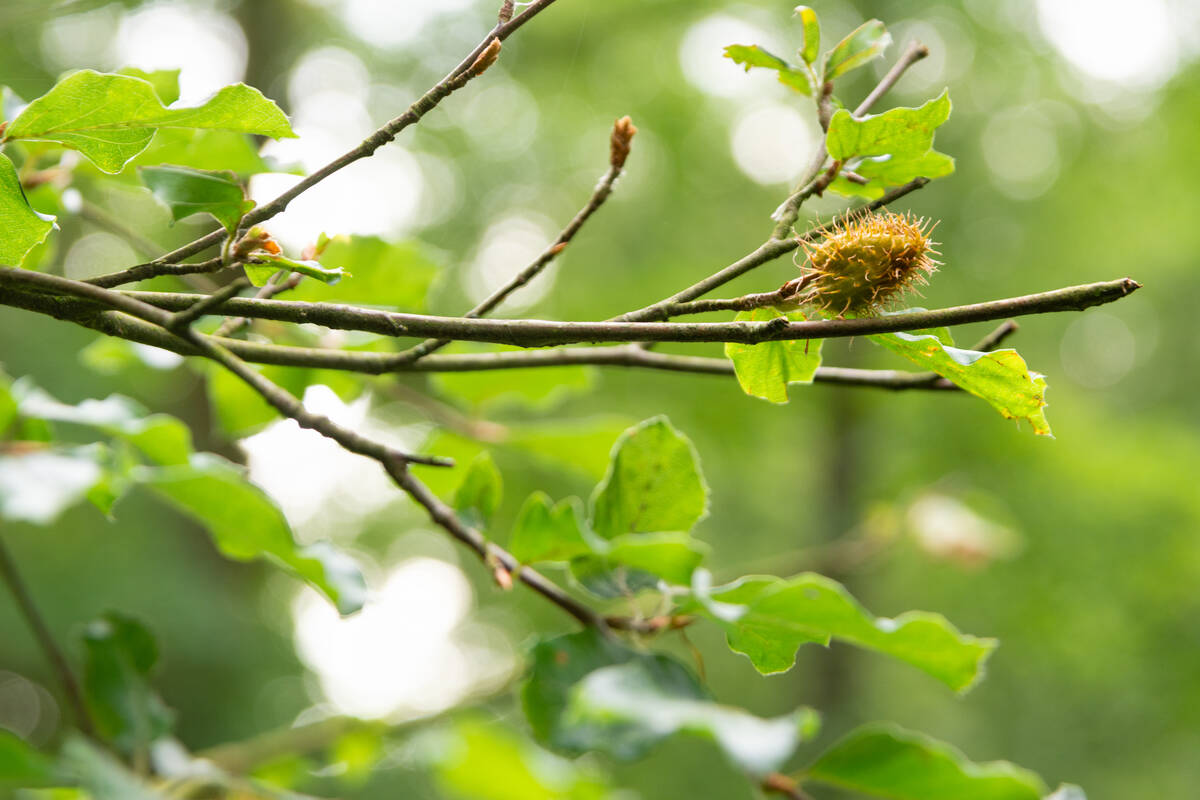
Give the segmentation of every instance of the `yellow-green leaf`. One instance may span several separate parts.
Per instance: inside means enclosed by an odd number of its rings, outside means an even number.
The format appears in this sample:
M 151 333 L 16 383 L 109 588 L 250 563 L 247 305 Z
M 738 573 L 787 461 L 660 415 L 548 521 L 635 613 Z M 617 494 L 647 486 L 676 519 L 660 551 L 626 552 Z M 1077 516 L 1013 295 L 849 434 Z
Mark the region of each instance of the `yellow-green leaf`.
M 54 142 L 80 152 L 105 172 L 115 173 L 148 146 L 159 128 L 218 129 L 283 138 L 295 136 L 286 117 L 279 108 L 256 89 L 240 84 L 226 86 L 199 107 L 166 109 L 151 83 L 137 77 L 83 70 L 64 77 L 46 94 L 30 103 L 5 131 L 4 140 L 33 140 Z
M 774 341 L 751 345 L 736 343 L 725 343 L 725 354 L 733 363 L 738 382 L 746 394 L 779 404 L 788 403 L 787 386 L 793 383 L 810 384 L 821 362 L 821 340 Z M 784 315 L 790 320 L 804 320 L 804 315 L 798 312 L 785 314 L 775 309 L 764 308 L 738 313 L 735 321 L 766 321 Z

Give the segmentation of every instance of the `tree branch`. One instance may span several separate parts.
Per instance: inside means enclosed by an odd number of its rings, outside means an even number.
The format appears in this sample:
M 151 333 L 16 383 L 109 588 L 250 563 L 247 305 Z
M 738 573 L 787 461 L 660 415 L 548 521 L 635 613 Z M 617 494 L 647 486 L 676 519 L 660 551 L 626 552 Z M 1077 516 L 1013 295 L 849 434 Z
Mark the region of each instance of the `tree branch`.
M 1141 287 L 1135 280 L 1123 278 L 998 300 L 934 310 L 847 319 L 827 319 L 791 322 L 783 318 L 762 322 L 720 322 L 664 323 L 605 321 L 591 322 L 526 319 L 478 319 L 434 316 L 381 311 L 336 304 L 234 298 L 220 305 L 221 312 L 285 322 L 312 323 L 335 329 L 358 330 L 389 336 L 425 336 L 528 347 L 607 342 L 733 342 L 751 344 L 772 341 L 841 338 L 949 326 L 1021 316 L 1077 310 L 1116 301 Z M 201 301 L 204 295 L 180 293 L 121 292 L 122 297 L 169 311 L 182 311 Z M 694 307 L 681 303 L 662 307 L 666 314 L 714 310 L 707 302 Z M 0 282 L 19 283 L 25 270 L 0 269 Z
M 268 283 L 259 288 L 255 295 L 255 299 L 268 299 L 295 288 L 300 283 L 304 276 L 300 273 L 292 273 L 285 279 L 272 283 Z M 242 317 L 232 317 L 226 319 L 212 334 L 217 337 L 227 337 L 239 331 L 249 323 L 249 319 Z
M 489 296 L 465 314 L 465 318 L 477 318 L 487 315 L 515 291 L 527 284 L 547 267 L 562 252 L 592 215 L 599 209 L 611 194 L 616 181 L 622 173 L 629 150 L 629 143 L 636 131 L 628 117 L 616 120 L 611 137 L 610 167 L 597 185 L 587 203 L 555 239 L 553 243 L 532 262 Z M 453 340 L 445 338 L 430 338 L 397 355 L 414 362 L 448 345 Z
M 72 671 L 64 653 L 58 646 L 19 573 L 16 564 L 1 537 L 0 539 L 0 577 L 10 590 L 18 608 L 55 673 L 81 731 L 90 737 L 95 735 L 95 727 L 79 684 Z
M 445 459 L 408 454 L 373 441 L 322 416 L 309 412 L 298 399 L 263 376 L 215 340 L 192 329 L 188 318 L 182 318 L 123 293 L 60 277 L 16 268 L 2 268 L 0 272 L 0 282 L 15 283 L 59 292 L 95 302 L 157 326 L 167 332 L 169 337 L 187 345 L 195 352 L 221 364 L 253 389 L 270 405 L 302 426 L 316 431 L 333 440 L 349 451 L 378 460 L 399 463 L 416 463 L 434 466 L 452 466 L 453 462 Z M 212 299 L 206 297 L 200 304 Z
M 462 62 L 400 115 L 386 123 L 356 147 L 330 162 L 269 202 L 250 211 L 242 220 L 239 227 L 245 229 L 265 221 L 284 211 L 295 198 L 348 165 L 374 154 L 376 150 L 392 141 L 406 128 L 418 122 L 448 96 L 485 71 L 498 57 L 502 41 L 552 4 L 556 0 L 535 0 L 520 14 L 506 23 L 498 24 Z M 227 235 L 222 227 L 150 262 L 94 279 L 93 283 L 108 288 L 165 274 L 179 274 L 173 271 L 182 260 L 219 244 Z
M 4 267 L 0 272 L 0 283 L 15 283 L 57 291 L 97 302 L 170 332 L 170 337 L 189 346 L 195 352 L 219 363 L 249 385 L 271 405 L 303 427 L 313 429 L 334 440 L 345 449 L 376 460 L 400 487 L 425 509 L 433 521 L 477 554 L 500 580 L 518 580 L 583 623 L 603 631 L 609 629 L 606 619 L 571 596 L 539 572 L 521 564 L 508 552 L 487 540 L 482 533 L 462 522 L 454 511 L 431 492 L 409 469 L 412 463 L 449 467 L 453 463 L 441 458 L 405 454 L 342 427 L 326 418 L 307 411 L 297 399 L 261 375 L 228 349 L 219 341 L 185 326 L 171 328 L 174 317 L 171 313 L 147 304 L 129 295 L 61 277 Z M 654 633 L 662 629 L 650 621 L 631 620 L 622 620 L 623 629 Z

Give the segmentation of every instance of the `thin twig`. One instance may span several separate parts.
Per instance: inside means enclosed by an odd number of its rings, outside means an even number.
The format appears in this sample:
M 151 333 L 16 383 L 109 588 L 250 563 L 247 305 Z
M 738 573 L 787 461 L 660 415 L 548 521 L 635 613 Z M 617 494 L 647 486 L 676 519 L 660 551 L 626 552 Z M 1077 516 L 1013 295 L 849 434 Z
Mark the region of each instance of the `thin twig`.
M 910 42 L 897 61 L 853 112 L 854 116 L 860 118 L 866 115 L 874 104 L 896 84 L 903 75 L 911 66 L 929 55 L 929 48 L 916 40 Z
M 506 23 L 498 24 L 460 64 L 415 102 L 402 114 L 386 123 L 356 147 L 333 160 L 269 202 L 250 211 L 241 221 L 240 228 L 245 229 L 265 221 L 284 211 L 291 202 L 314 186 L 350 164 L 373 155 L 375 151 L 395 139 L 400 132 L 419 121 L 449 95 L 461 88 L 488 68 L 498 55 L 501 42 L 552 4 L 556 0 L 535 0 L 523 12 Z M 108 288 L 164 274 L 178 274 L 171 271 L 182 260 L 219 244 L 227 235 L 222 227 L 150 262 L 98 278 L 92 282 Z
M 615 122 L 611 138 L 610 167 L 602 177 L 585 205 L 547 248 L 532 262 L 464 315 L 468 318 L 478 318 L 489 314 L 514 292 L 527 284 L 544 270 L 563 251 L 586 222 L 604 203 L 611 194 L 616 181 L 622 173 L 629 150 L 629 142 L 636 130 L 627 116 Z M 453 340 L 445 338 L 430 338 L 397 355 L 414 362 L 448 345 Z
M 304 276 L 300 273 L 293 272 L 284 280 L 263 285 L 254 295 L 255 299 L 269 299 L 294 288 L 299 285 Z M 244 317 L 228 317 L 212 334 L 217 337 L 228 337 L 237 332 L 249 324 L 250 320 Z
M 166 263 L 150 262 L 138 265 L 119 272 L 87 279 L 86 282 L 102 288 L 111 288 L 128 283 L 161 276 L 180 276 L 198 274 L 214 273 L 227 268 L 219 256 L 204 261 L 193 263 Z
M 840 338 L 950 326 L 1022 316 L 1084 309 L 1119 300 L 1141 287 L 1135 280 L 1123 278 L 990 301 L 940 309 L 861 318 L 789 321 L 781 317 L 770 321 L 660 323 L 607 321 L 557 321 L 534 319 L 475 319 L 390 312 L 336 304 L 233 298 L 222 304 L 222 311 L 243 316 L 295 323 L 313 323 L 336 329 L 357 330 L 392 336 L 426 336 L 531 347 L 586 343 L 655 341 L 664 342 L 734 342 L 750 344 L 772 341 Z M 179 293 L 121 292 L 121 296 L 170 311 L 181 311 L 194 305 L 202 295 Z M 0 282 L 14 283 L 24 280 L 19 271 L 0 268 Z M 664 306 L 666 314 L 691 313 L 691 306 L 681 303 Z M 699 310 L 712 310 L 702 303 Z
M 518 580 L 586 625 L 604 631 L 609 630 L 605 618 L 567 593 L 539 572 L 521 564 L 510 553 L 488 541 L 481 532 L 465 524 L 452 509 L 433 494 L 409 469 L 411 464 L 449 466 L 453 463 L 441 458 L 406 454 L 341 427 L 326 418 L 307 411 L 297 399 L 258 373 L 222 344 L 231 340 L 217 340 L 199 333 L 189 327 L 170 330 L 173 315 L 125 294 L 62 277 L 3 267 L 0 271 L 0 282 L 15 283 L 58 291 L 98 302 L 163 329 L 201 354 L 219 363 L 249 385 L 271 405 L 303 427 L 313 429 L 334 440 L 345 449 L 376 460 L 400 487 L 425 509 L 433 521 L 473 551 L 500 577 Z M 651 633 L 660 629 L 648 624 L 643 628 L 637 619 L 623 622 L 623 628 Z
M 174 339 L 189 346 L 194 352 L 218 362 L 252 388 L 270 405 L 305 428 L 314 430 L 335 441 L 348 451 L 379 460 L 400 463 L 416 463 L 431 466 L 452 466 L 453 462 L 447 459 L 409 454 L 373 441 L 335 423 L 326 417 L 309 412 L 298 399 L 265 377 L 211 337 L 199 333 L 186 324 L 180 325 L 175 315 L 126 294 L 57 276 L 4 267 L 0 272 L 0 280 L 59 292 L 90 300 L 162 328 Z
M 811 796 L 801 789 L 798 781 L 780 773 L 774 772 L 767 775 L 761 782 L 761 789 L 768 794 L 780 794 L 793 800 L 813 800 Z
M 397 364 L 391 354 L 286 346 L 233 339 L 217 339 L 218 343 L 244 361 L 268 365 L 328 369 L 372 375 L 412 372 L 463 372 L 580 365 L 611 366 L 714 375 L 734 376 L 732 364 L 726 359 L 650 353 L 635 346 L 562 348 L 475 354 L 434 355 L 413 364 Z M 14 291 L 0 283 L 0 303 L 79 324 L 110 336 L 160 348 L 186 356 L 199 354 L 194 348 L 157 326 L 119 312 L 97 312 L 93 306 L 50 295 Z M 814 382 L 888 389 L 955 389 L 949 384 L 929 385 L 926 381 L 927 373 L 819 367 Z
M 988 352 L 995 349 L 1005 340 L 1019 330 L 1019 325 L 1013 320 L 1007 320 L 986 336 L 974 345 L 971 349 L 982 352 Z
M 173 331 L 188 327 L 199 318 L 238 294 L 251 284 L 247 278 L 239 278 L 200 301 L 195 303 L 187 308 L 174 313 L 171 317 L 167 328 Z
M 821 235 L 833 225 L 832 221 L 814 227 L 803 235 L 785 239 L 771 238 L 750 253 L 726 267 L 665 299 L 639 309 L 614 317 L 612 321 L 647 321 L 664 320 L 668 318 L 667 309 L 679 303 L 693 300 L 716 289 L 756 268 L 799 248 L 804 241 L 812 241 Z M 926 185 L 929 181 L 924 178 L 918 178 L 908 183 L 890 190 L 877 200 L 846 212 L 842 217 L 856 216 L 877 210 Z
M 70 667 L 65 655 L 56 642 L 22 578 L 15 563 L 2 538 L 0 538 L 0 577 L 10 590 L 21 613 L 56 675 L 74 715 L 79 729 L 88 736 L 94 736 L 96 729 L 79 684 Z

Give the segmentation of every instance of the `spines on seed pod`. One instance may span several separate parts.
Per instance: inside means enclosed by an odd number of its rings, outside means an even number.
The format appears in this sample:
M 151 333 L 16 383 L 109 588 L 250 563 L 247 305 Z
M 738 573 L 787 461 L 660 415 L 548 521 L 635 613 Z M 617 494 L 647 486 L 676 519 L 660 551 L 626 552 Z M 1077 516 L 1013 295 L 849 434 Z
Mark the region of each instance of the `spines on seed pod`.
M 845 218 L 818 243 L 804 245 L 808 259 L 806 274 L 798 281 L 799 293 L 792 299 L 799 304 L 809 306 L 828 316 L 871 315 L 880 311 L 891 301 L 916 286 L 927 283 L 927 276 L 934 272 L 938 263 L 930 257 L 937 252 L 928 236 L 932 229 L 927 219 L 886 212 Z

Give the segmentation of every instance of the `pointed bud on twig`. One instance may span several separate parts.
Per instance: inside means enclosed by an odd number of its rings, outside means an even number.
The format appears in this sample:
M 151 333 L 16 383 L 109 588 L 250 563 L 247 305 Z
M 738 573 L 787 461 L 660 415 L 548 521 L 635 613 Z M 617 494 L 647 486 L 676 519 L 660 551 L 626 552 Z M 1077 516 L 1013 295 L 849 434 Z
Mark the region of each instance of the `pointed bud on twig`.
M 617 120 L 614 124 L 611 139 L 610 163 L 614 168 L 622 169 L 630 153 L 632 137 L 637 133 L 637 129 L 633 124 L 631 118 L 627 115 Z
M 550 248 L 550 253 L 552 256 L 556 256 L 563 251 L 567 246 L 569 242 L 559 242 L 554 245 Z
M 500 24 L 507 24 L 512 18 L 514 13 L 515 5 L 514 0 L 504 0 L 500 10 L 498 20 Z
M 503 45 L 499 39 L 493 39 L 489 45 L 484 49 L 472 64 L 468 71 L 472 77 L 478 77 L 495 63 L 499 56 Z

